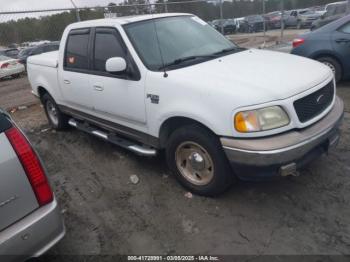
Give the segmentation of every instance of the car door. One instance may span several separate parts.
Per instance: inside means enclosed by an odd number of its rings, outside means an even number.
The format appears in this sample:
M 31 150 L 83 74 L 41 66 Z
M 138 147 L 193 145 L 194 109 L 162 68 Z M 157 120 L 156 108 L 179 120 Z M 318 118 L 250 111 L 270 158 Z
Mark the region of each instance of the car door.
M 350 70 L 350 21 L 348 21 L 338 29 L 332 34 L 332 42 L 333 48 L 338 55 L 338 57 L 342 60 L 343 68 L 344 71 L 347 72 Z
M 63 98 L 63 103 L 69 107 L 83 112 L 90 113 L 92 109 L 91 90 L 89 79 L 89 56 L 90 34 L 91 29 L 87 28 L 82 29 L 74 29 L 69 32 L 66 43 L 63 61 L 63 66 L 59 66 L 59 73 L 58 78 Z
M 92 96 L 94 113 L 97 117 L 108 120 L 113 122 L 127 125 L 132 124 L 144 125 L 146 123 L 144 78 L 140 78 L 140 73 L 123 40 L 119 32 L 116 28 L 108 27 L 100 27 L 95 29 L 94 36 L 94 44 L 92 50 L 92 63 L 90 79 L 91 88 L 93 91 Z M 113 57 L 120 57 L 124 58 L 127 64 L 127 68 L 125 72 L 117 73 L 110 73 L 106 72 L 106 61 Z

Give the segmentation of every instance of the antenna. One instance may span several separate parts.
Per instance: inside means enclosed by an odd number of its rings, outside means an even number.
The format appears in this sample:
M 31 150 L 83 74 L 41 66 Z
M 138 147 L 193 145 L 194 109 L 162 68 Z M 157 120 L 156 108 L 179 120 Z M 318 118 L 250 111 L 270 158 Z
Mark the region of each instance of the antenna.
M 157 43 L 161 59 L 162 66 L 164 73 L 164 78 L 168 77 L 168 75 L 166 71 L 165 64 L 161 49 L 160 44 L 159 38 L 158 35 L 156 23 L 153 14 L 152 17 L 155 33 Z

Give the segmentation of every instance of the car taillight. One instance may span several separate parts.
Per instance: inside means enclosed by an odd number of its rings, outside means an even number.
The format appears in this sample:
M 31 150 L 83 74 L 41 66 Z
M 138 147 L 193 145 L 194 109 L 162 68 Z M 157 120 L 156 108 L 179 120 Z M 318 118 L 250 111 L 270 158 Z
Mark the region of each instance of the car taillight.
M 13 127 L 8 130 L 5 133 L 7 137 L 15 151 L 24 169 L 29 181 L 36 196 L 38 202 L 40 206 L 47 204 L 53 201 L 53 193 L 49 184 L 42 166 L 36 154 L 29 143 L 25 137 L 16 127 Z
M 3 69 L 7 68 L 10 64 L 9 63 L 5 63 L 1 65 L 1 69 Z
M 305 39 L 299 38 L 295 39 L 293 41 L 293 48 L 295 48 L 305 43 Z

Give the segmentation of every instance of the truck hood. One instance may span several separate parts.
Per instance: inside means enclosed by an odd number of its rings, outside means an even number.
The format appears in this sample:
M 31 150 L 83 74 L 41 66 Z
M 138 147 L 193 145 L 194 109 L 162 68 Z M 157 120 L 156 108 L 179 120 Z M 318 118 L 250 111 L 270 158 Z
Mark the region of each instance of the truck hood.
M 305 91 L 331 78 L 332 74 L 331 70 L 326 66 L 313 60 L 293 55 L 270 51 L 265 51 L 252 49 L 233 54 L 191 66 L 169 72 L 169 78 L 175 79 L 171 76 L 176 74 L 176 79 L 181 79 L 186 81 L 188 86 L 196 86 L 207 94 L 211 94 L 220 92 L 225 95 L 237 96 L 249 100 L 251 105 L 284 99 L 295 95 Z

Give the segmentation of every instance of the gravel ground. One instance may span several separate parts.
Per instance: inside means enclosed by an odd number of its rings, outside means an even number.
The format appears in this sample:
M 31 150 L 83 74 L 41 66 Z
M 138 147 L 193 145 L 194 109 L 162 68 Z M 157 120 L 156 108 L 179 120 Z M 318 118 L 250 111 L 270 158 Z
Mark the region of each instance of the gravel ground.
M 52 255 L 141 254 L 235 254 L 248 255 L 281 254 L 285 255 L 304 254 L 350 254 L 350 188 L 350 142 L 349 138 L 350 112 L 350 83 L 342 83 L 338 89 L 339 95 L 345 100 L 346 112 L 342 127 L 343 135 L 337 149 L 313 163 L 301 172 L 301 176 L 275 181 L 256 183 L 246 183 L 240 182 L 225 194 L 217 198 L 208 198 L 195 196 L 189 197 L 169 173 L 162 155 L 155 158 L 142 158 L 91 136 L 75 130 L 64 132 L 56 132 L 49 129 L 42 108 L 37 104 L 25 109 L 13 113 L 13 117 L 26 132 L 45 163 L 51 183 L 60 204 L 67 228 L 67 234 L 63 240 L 48 253 Z M 130 180 L 131 175 L 137 175 L 139 182 L 134 185 Z M 44 257 L 42 261 L 50 261 L 53 257 Z M 68 260 L 68 257 L 59 257 L 59 261 Z
M 10 110 L 19 106 L 28 106 L 37 103 L 37 100 L 31 93 L 30 85 L 26 76 L 22 75 L 20 78 L 14 79 L 10 77 L 2 79 L 0 79 L 0 107 L 6 110 Z

